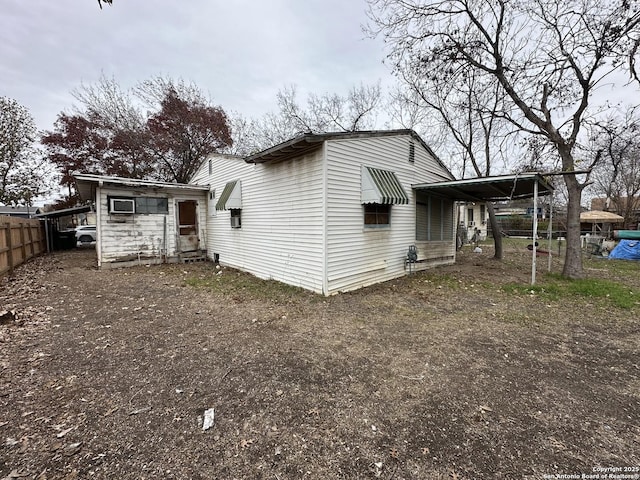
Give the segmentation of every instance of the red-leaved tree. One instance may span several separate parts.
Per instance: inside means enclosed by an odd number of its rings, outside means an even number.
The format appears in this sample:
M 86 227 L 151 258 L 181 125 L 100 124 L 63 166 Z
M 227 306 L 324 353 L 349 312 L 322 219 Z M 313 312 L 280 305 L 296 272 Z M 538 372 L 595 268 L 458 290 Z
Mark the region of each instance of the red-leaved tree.
M 212 105 L 194 85 L 159 77 L 143 82 L 130 92 L 123 91 L 115 81 L 104 77 L 94 86 L 84 86 L 73 94 L 84 106 L 73 115 L 60 114 L 52 131 L 45 132 L 42 137 L 49 159 L 62 171 L 61 184 L 69 189 L 68 204 L 76 201 L 73 174 L 89 173 L 122 177 L 184 183 L 189 181 L 208 154 L 229 148 L 232 143 L 227 117 L 223 109 Z
M 158 172 L 163 179 L 183 183 L 187 183 L 196 171 L 206 156 L 212 152 L 218 151 L 230 146 L 232 142 L 231 135 L 225 112 L 221 108 L 206 105 L 198 101 L 190 102 L 180 97 L 174 89 L 167 89 L 161 103 L 161 110 L 150 116 L 147 122 L 149 137 L 149 145 L 158 160 Z

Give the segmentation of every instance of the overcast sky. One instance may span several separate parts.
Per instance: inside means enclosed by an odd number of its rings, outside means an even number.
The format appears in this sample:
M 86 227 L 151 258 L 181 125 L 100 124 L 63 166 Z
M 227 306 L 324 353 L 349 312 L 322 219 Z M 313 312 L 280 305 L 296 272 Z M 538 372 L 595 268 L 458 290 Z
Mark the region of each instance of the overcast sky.
M 51 129 L 58 113 L 70 110 L 75 101 L 69 92 L 81 85 L 95 83 L 101 74 L 114 78 L 124 89 L 159 74 L 194 82 L 225 110 L 239 112 L 245 116 L 256 117 L 275 109 L 275 94 L 284 86 L 296 84 L 302 99 L 307 92 L 345 94 L 349 88 L 360 83 L 371 84 L 381 81 L 384 87 L 393 83 L 388 68 L 383 64 L 384 54 L 382 41 L 367 38 L 360 26 L 366 22 L 366 0 L 116 0 L 100 10 L 96 0 L 3 0 L 0 15 L 0 95 L 13 98 L 30 110 L 39 129 Z

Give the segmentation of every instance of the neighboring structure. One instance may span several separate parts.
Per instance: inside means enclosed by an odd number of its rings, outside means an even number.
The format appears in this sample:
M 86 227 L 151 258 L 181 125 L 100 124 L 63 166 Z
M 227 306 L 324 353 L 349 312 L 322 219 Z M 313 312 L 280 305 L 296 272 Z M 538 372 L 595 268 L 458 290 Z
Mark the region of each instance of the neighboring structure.
M 640 229 L 640 196 L 635 197 L 627 197 L 607 198 L 605 197 L 595 198 L 591 200 L 591 210 L 612 212 L 624 217 L 624 228 L 635 230 Z
M 99 267 L 120 266 L 143 261 L 147 263 L 174 262 L 186 257 L 195 258 L 202 256 L 205 244 L 206 220 L 206 201 L 209 187 L 92 175 L 76 175 L 78 190 L 83 199 L 95 200 L 97 237 L 96 248 Z
M 7 216 L 23 218 L 30 218 L 42 212 L 39 207 L 18 207 L 4 206 L 0 206 L 0 216 Z
M 349 290 L 405 275 L 405 259 L 410 245 L 417 245 L 419 269 L 455 261 L 454 220 L 454 203 L 451 199 L 415 192 L 411 187 L 412 183 L 435 182 L 454 179 L 452 175 L 414 131 L 398 131 L 321 134 L 306 134 L 245 159 L 213 156 L 201 168 L 193 178 L 193 183 L 210 186 L 207 222 L 207 254 L 223 264 L 250 272 L 261 278 L 274 279 L 326 294 Z
M 485 203 L 475 202 L 465 202 L 458 205 L 458 228 L 462 228 L 465 234 L 464 242 L 471 242 L 484 241 L 487 236 L 488 213 Z

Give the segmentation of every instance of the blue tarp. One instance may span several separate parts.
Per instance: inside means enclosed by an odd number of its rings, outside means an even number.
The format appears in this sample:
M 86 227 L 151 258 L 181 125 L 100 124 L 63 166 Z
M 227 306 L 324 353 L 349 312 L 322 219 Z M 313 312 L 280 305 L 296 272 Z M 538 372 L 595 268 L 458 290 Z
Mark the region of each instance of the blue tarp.
M 609 258 L 616 259 L 636 260 L 640 260 L 640 240 L 620 240 L 617 246 L 613 249 L 609 255 Z

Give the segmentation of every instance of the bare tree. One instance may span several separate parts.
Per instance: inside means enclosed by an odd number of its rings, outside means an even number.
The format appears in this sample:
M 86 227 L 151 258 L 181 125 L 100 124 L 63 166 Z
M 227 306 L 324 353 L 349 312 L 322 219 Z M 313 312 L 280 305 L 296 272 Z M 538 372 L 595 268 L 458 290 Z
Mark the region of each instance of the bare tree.
M 637 221 L 634 211 L 640 209 L 640 120 L 637 106 L 626 110 L 621 117 L 614 117 L 598 125 L 600 132 L 594 140 L 596 150 L 601 152 L 603 160 L 594 172 L 594 192 L 605 197 L 605 206 L 625 218 L 625 224 L 628 228 Z
M 380 85 L 361 85 L 357 87 L 352 87 L 345 96 L 326 93 L 321 95 L 311 94 L 306 98 L 306 105 L 299 103 L 296 86 L 289 86 L 282 89 L 276 94 L 277 112 L 271 112 L 256 120 L 246 120 L 237 114 L 232 120 L 232 134 L 236 142 L 234 148 L 235 152 L 253 153 L 285 141 L 303 132 L 323 133 L 334 131 L 358 131 L 373 128 L 376 121 L 376 114 L 382 105 L 382 95 Z M 242 135 L 237 136 L 233 131 L 233 127 L 241 130 Z
M 373 22 L 372 33 L 382 34 L 390 49 L 390 56 L 398 73 L 409 72 L 430 81 L 437 79 L 452 87 L 471 72 L 489 79 L 482 85 L 498 83 L 509 103 L 500 115 L 521 131 L 541 136 L 554 145 L 561 160 L 568 195 L 567 216 L 567 245 L 563 275 L 572 278 L 583 277 L 579 222 L 581 195 L 588 180 L 575 173 L 581 167 L 579 146 L 584 120 L 593 113 L 592 97 L 595 89 L 611 72 L 623 68 L 639 31 L 638 3 L 621 0 L 602 3 L 598 0 L 534 0 L 529 3 L 506 0 L 369 0 L 369 15 Z
M 428 118 L 438 123 L 436 127 L 448 141 L 449 148 L 457 153 L 459 171 L 464 179 L 469 174 L 473 177 L 484 177 L 492 174 L 494 161 L 499 161 L 506 150 L 505 141 L 510 132 L 506 128 L 507 122 L 502 118 L 504 103 L 500 86 L 497 82 L 487 83 L 488 78 L 471 71 L 461 77 L 455 85 L 448 85 L 446 79 L 439 77 L 426 81 L 421 75 L 402 71 L 403 84 L 410 90 L 403 100 L 410 103 L 410 107 L 405 109 L 415 118 Z M 487 201 L 487 208 L 495 246 L 494 258 L 503 259 L 502 236 L 500 226 L 496 219 L 493 204 Z M 421 114 L 417 113 L 418 108 L 422 110 Z

